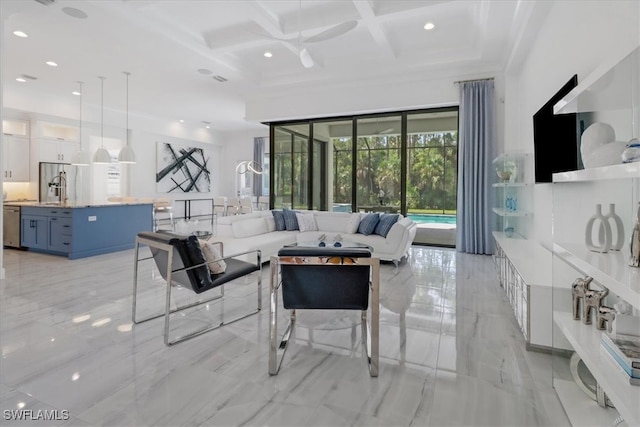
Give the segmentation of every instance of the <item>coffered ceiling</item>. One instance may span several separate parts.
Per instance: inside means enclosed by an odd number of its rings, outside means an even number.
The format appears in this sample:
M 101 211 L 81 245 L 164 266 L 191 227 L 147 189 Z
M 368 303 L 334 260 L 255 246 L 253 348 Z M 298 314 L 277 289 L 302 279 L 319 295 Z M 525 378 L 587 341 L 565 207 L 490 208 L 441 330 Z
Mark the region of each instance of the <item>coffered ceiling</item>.
M 502 71 L 517 51 L 522 51 L 536 3 L 531 1 L 449 0 L 198 0 L 112 0 L 106 1 L 2 0 L 3 38 L 2 65 L 5 106 L 18 105 L 20 97 L 35 96 L 50 104 L 73 102 L 71 92 L 78 87 L 77 81 L 84 81 L 86 103 L 96 106 L 100 101 L 99 76 L 106 76 L 104 102 L 107 109 L 118 111 L 124 109 L 125 71 L 130 72 L 130 113 L 134 115 L 194 123 L 211 122 L 214 129 L 225 130 L 246 128 L 245 103 L 249 95 L 294 91 L 301 87 L 369 81 L 387 85 L 415 75 L 467 75 Z M 336 37 L 314 42 L 313 38 L 342 33 L 340 25 L 353 28 Z M 306 69 L 300 57 L 303 48 L 314 65 Z M 19 38 L 12 33 L 18 30 L 28 33 L 28 38 Z M 428 21 L 436 25 L 431 31 L 423 28 Z M 45 61 L 56 61 L 57 67 L 48 66 Z M 25 74 L 26 82 L 15 81 Z

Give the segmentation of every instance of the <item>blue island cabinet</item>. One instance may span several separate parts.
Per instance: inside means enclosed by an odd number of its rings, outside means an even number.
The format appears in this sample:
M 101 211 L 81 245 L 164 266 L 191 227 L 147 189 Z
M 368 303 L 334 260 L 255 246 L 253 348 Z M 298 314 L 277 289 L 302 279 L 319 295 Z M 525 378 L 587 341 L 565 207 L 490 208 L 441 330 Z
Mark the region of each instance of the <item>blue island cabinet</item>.
M 31 250 L 59 255 L 64 255 L 71 259 L 83 258 L 133 248 L 136 235 L 142 231 L 152 231 L 152 204 L 119 204 L 115 205 L 66 207 L 62 208 L 40 207 L 26 207 L 22 209 L 21 229 L 21 244 Z
M 21 218 L 21 246 L 37 249 L 47 249 L 47 223 L 48 219 L 46 216 L 30 214 L 24 214 L 24 209 Z

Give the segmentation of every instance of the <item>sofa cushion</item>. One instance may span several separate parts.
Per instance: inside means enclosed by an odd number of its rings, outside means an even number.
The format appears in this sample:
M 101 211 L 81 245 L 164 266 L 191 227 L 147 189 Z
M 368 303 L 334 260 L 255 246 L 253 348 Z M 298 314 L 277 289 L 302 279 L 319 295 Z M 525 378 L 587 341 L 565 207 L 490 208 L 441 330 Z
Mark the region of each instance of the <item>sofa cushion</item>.
M 242 221 L 235 221 L 232 225 L 233 233 L 236 238 L 241 238 L 248 237 L 261 234 L 268 232 L 267 225 L 263 218 L 252 218 Z
M 375 230 L 376 226 L 379 221 L 379 215 L 376 213 L 370 213 L 362 216 L 358 228 L 357 232 L 361 234 L 368 235 L 372 234 Z
M 353 234 L 357 232 L 360 222 L 361 218 L 360 213 L 352 213 L 349 218 L 345 232 L 349 234 Z
M 318 230 L 339 233 L 345 233 L 352 214 L 341 212 L 337 212 L 315 211 L 314 214 Z
M 397 222 L 399 218 L 399 214 L 379 214 L 379 220 L 375 228 L 374 233 L 383 237 L 386 237 L 389 231 L 393 225 Z
M 311 213 L 296 213 L 296 217 L 299 229 L 301 232 L 312 231 L 317 231 L 318 227 L 315 220 L 314 214 L 310 212 Z
M 286 230 L 285 220 L 284 219 L 284 215 L 282 211 L 278 211 L 274 210 L 272 212 L 275 223 L 276 231 L 282 231 Z
M 283 213 L 285 224 L 286 230 L 289 231 L 295 230 L 299 230 L 299 228 L 295 211 L 287 209 L 283 209 Z
M 276 231 L 276 226 L 275 219 L 272 215 L 271 217 L 266 217 L 264 218 L 266 222 L 268 232 L 271 232 Z
M 226 269 L 226 265 L 225 261 L 221 259 L 222 255 L 219 248 L 219 245 L 210 243 L 204 240 L 200 240 L 200 243 L 204 257 L 212 274 L 217 274 L 224 273 Z

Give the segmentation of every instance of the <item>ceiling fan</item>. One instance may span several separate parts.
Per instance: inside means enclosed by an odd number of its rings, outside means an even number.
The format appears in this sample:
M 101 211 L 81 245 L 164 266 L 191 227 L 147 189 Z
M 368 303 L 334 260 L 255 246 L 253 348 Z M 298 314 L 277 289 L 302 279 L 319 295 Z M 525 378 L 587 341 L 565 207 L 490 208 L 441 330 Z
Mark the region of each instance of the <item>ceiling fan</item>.
M 302 64 L 306 68 L 310 68 L 314 66 L 314 62 L 306 47 L 303 46 L 308 43 L 316 43 L 332 39 L 340 36 L 354 29 L 357 25 L 357 21 L 355 20 L 346 21 L 331 27 L 317 34 L 310 36 L 302 36 L 301 15 L 301 0 L 299 3 L 298 19 L 299 29 L 298 36 L 294 38 L 282 38 L 265 35 L 264 36 L 268 38 L 292 44 L 296 43 L 298 54 Z

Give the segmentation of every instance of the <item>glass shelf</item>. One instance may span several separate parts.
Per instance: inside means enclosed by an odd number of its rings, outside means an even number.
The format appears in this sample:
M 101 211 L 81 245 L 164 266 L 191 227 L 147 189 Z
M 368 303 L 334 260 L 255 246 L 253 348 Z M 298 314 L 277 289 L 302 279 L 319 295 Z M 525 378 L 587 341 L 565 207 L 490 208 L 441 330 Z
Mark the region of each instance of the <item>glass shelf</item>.
M 529 212 L 523 211 L 508 211 L 505 209 L 497 208 L 493 208 L 493 212 L 502 217 L 525 217 L 529 215 Z
M 495 188 L 502 187 L 506 188 L 519 187 L 525 187 L 529 185 L 528 183 L 520 182 L 511 183 L 509 182 L 501 182 L 499 183 L 494 183 L 491 185 Z

